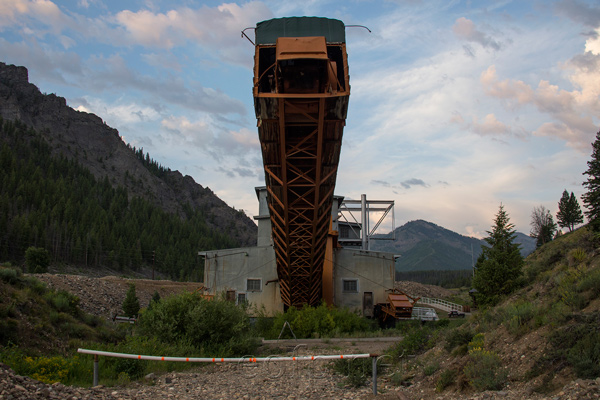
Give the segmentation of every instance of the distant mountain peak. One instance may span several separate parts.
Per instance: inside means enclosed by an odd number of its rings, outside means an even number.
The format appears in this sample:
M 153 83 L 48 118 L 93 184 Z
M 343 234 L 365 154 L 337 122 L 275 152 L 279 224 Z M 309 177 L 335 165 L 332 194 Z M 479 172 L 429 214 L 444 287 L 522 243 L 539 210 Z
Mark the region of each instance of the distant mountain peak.
M 481 251 L 481 246 L 486 245 L 485 241 L 475 238 L 462 235 L 431 222 L 419 219 L 405 223 L 385 236 L 389 238 L 393 236 L 396 238 L 392 241 L 388 240 L 382 241 L 374 240 L 371 246 L 372 250 L 386 251 L 401 255 L 396 262 L 396 270 L 403 271 L 428 270 L 464 270 L 471 269 L 473 261 L 477 259 Z M 535 249 L 535 240 L 523 234 L 517 234 L 517 242 L 522 243 L 522 254 L 527 255 Z

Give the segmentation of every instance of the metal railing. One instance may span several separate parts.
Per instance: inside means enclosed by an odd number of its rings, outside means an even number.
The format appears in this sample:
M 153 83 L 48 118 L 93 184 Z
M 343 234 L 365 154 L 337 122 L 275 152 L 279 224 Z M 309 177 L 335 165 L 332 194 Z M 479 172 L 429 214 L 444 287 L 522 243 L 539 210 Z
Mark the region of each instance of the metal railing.
M 113 357 L 142 360 L 159 361 L 192 362 L 219 363 L 247 363 L 293 361 L 308 361 L 349 359 L 372 358 L 372 380 L 373 394 L 377 396 L 377 361 L 380 356 L 376 354 L 367 354 L 326 355 L 306 356 L 281 356 L 255 357 L 247 356 L 238 358 L 200 357 L 179 357 L 157 356 L 141 355 L 111 352 L 78 348 L 78 353 L 94 355 L 93 374 L 93 386 L 97 386 L 99 378 L 99 356 Z
M 463 306 L 459 304 L 453 303 L 445 300 L 433 298 L 421 297 L 417 303 L 420 304 L 428 304 L 440 309 L 447 311 L 451 311 L 455 310 L 463 312 Z

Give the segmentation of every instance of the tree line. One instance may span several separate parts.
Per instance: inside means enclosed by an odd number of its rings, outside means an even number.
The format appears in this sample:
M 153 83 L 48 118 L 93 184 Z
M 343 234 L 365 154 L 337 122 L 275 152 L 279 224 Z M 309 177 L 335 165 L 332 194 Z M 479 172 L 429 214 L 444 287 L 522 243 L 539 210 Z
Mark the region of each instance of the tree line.
M 466 270 L 432 270 L 410 271 L 396 271 L 395 278 L 396 281 L 412 281 L 432 285 L 440 286 L 446 288 L 455 288 L 466 287 L 470 285 L 473 273 L 472 269 Z
M 474 296 L 479 305 L 492 305 L 497 303 L 501 297 L 510 293 L 522 284 L 522 274 L 523 258 L 520 253 L 519 245 L 515 243 L 516 232 L 502 203 L 494 219 L 494 223 L 485 240 L 488 246 L 482 246 L 482 253 L 476 262 L 472 285 L 475 290 Z M 588 168 L 583 174 L 589 176 L 583 184 L 588 191 L 581 196 L 586 210 L 585 215 L 592 230 L 600 234 L 600 131 L 592 145 L 593 149 L 591 160 L 587 162 Z M 553 239 L 557 232 L 557 226 L 550 211 L 543 206 L 533 208 L 531 224 L 532 228 L 530 235 L 537 239 L 537 247 L 541 246 Z M 573 231 L 575 226 L 584 222 L 583 214 L 575 195 L 564 190 L 561 198 L 558 203 L 557 221 L 559 226 Z
M 143 266 L 154 266 L 172 279 L 202 279 L 200 262 L 197 258 L 197 251 L 234 247 L 238 245 L 232 238 L 206 226 L 204 213 L 189 206 L 184 207 L 186 218 L 167 213 L 141 197 L 130 197 L 126 188 L 113 185 L 108 177 L 97 180 L 90 171 L 74 160 L 52 155 L 51 148 L 44 138 L 32 129 L 17 121 L 8 121 L 0 119 L 0 260 L 22 263 L 26 249 L 32 246 L 46 249 L 54 262 L 94 267 L 107 266 L 121 270 L 129 268 L 135 270 Z M 140 149 L 135 152 L 154 173 L 160 174 L 168 171 L 152 160 Z

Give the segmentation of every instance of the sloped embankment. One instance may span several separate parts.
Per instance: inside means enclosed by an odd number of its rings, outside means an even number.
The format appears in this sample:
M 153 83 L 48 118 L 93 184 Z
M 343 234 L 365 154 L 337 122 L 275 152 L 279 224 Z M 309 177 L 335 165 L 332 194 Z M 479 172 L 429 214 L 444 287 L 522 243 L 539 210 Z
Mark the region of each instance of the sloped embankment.
M 562 236 L 539 249 L 526 259 L 521 288 L 495 307 L 478 311 L 460 327 L 438 332 L 429 337 L 427 348 L 414 359 L 405 363 L 403 371 L 405 384 L 412 384 L 406 391 L 427 398 L 453 398 L 474 396 L 478 392 L 491 393 L 485 396 L 523 396 L 527 398 L 598 398 L 600 386 L 600 285 L 600 238 L 585 227 Z

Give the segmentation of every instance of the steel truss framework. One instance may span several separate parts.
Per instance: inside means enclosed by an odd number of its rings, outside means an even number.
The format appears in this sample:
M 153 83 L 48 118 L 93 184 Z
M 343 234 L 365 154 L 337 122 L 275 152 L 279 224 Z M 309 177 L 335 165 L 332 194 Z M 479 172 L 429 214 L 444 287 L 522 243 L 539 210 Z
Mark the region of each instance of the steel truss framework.
M 331 218 L 331 209 L 350 91 L 344 26 L 341 21 L 323 18 L 302 17 L 267 20 L 257 24 L 256 35 L 253 95 L 263 158 L 274 247 L 282 302 L 287 306 L 319 305 L 323 291 L 323 271 Z
M 262 148 L 269 202 L 273 239 L 277 261 L 277 268 L 283 303 L 289 306 L 318 305 L 321 300 L 323 265 L 331 215 L 331 209 L 339 159 L 344 120 L 325 120 L 326 97 L 314 99 L 278 98 L 279 119 L 262 121 L 259 133 Z

